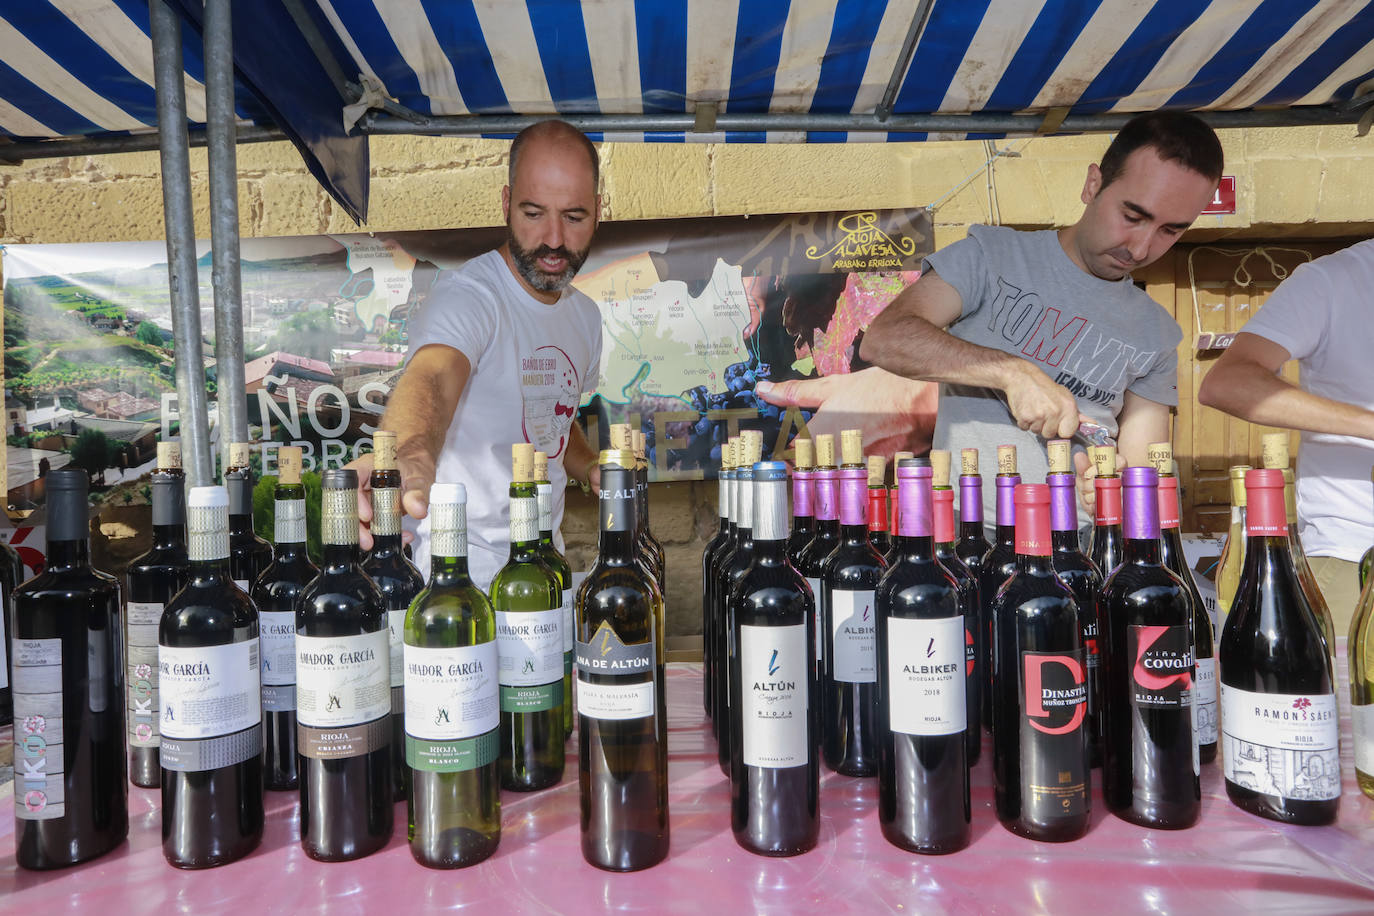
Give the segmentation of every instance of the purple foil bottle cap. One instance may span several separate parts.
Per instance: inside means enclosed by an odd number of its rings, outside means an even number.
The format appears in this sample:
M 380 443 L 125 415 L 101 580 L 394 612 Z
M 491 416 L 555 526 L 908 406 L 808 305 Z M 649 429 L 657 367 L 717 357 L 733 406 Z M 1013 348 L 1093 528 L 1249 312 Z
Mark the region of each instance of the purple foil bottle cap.
M 824 470 L 815 470 L 813 478 L 813 491 L 815 499 L 815 517 L 819 520 L 834 520 L 838 518 L 838 501 L 837 472 L 834 468 Z
M 839 470 L 840 481 L 839 508 L 840 524 L 849 526 L 867 525 L 867 467 L 846 467 Z
M 812 470 L 798 470 L 794 471 L 792 489 L 794 512 L 795 517 L 805 518 L 813 516 L 814 509 L 813 505 L 814 491 Z
M 1051 531 L 1076 531 L 1078 527 L 1078 519 L 1076 507 L 1076 476 L 1071 473 L 1053 473 L 1047 475 L 1046 482 L 1049 487 L 1050 499 Z
M 1004 526 L 1011 527 L 1015 525 L 1016 512 L 1015 499 L 1015 487 L 1021 483 L 1020 475 L 1007 475 L 996 477 L 997 497 L 997 513 L 996 522 L 999 527 Z
M 981 523 L 983 519 L 982 496 L 982 478 L 978 475 L 961 475 L 959 479 L 960 498 L 959 505 L 960 522 L 976 522 Z
M 1122 474 L 1124 494 L 1124 538 L 1139 540 L 1154 540 L 1160 537 L 1158 497 L 1158 473 L 1155 468 L 1147 466 L 1134 466 L 1125 469 Z
M 909 537 L 932 537 L 932 520 L 933 508 L 932 487 L 933 469 L 928 466 L 908 466 L 903 463 L 898 466 L 896 473 L 898 484 L 899 515 L 898 536 Z

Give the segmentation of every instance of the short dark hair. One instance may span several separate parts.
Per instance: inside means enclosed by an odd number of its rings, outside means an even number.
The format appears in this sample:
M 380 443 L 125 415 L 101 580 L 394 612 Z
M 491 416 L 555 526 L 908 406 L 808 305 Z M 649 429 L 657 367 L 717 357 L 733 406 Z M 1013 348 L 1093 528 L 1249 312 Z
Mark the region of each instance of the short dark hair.
M 1130 154 L 1143 147 L 1153 148 L 1162 160 L 1174 162 L 1213 181 L 1220 181 L 1224 165 L 1224 155 L 1219 139 L 1211 127 L 1195 115 L 1180 111 L 1157 111 L 1136 115 L 1117 133 L 1100 162 L 1103 189 L 1119 177 Z
M 508 184 L 513 187 L 517 168 L 517 161 L 524 144 L 531 139 L 547 136 L 568 138 L 580 143 L 587 154 L 592 173 L 594 188 L 599 188 L 599 155 L 595 146 L 587 136 L 568 122 L 557 119 L 547 119 L 530 125 L 520 131 L 512 141 L 508 156 Z

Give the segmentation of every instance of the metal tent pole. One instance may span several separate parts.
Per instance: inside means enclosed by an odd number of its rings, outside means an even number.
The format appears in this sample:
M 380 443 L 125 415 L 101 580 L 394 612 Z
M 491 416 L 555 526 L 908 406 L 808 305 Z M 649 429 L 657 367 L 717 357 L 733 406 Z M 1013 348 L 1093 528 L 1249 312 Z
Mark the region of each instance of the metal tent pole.
M 164 0 L 149 0 L 154 66 L 169 282 L 175 350 L 175 371 L 184 466 L 189 486 L 211 485 L 213 479 L 208 432 L 208 415 L 204 377 L 194 226 L 190 183 L 189 146 L 184 90 L 180 19 Z
M 232 0 L 206 0 L 204 18 L 209 187 L 213 269 L 212 273 L 221 465 L 227 470 L 230 443 L 248 441 L 245 401 L 243 319 L 241 291 L 240 246 L 237 186 L 232 15 Z

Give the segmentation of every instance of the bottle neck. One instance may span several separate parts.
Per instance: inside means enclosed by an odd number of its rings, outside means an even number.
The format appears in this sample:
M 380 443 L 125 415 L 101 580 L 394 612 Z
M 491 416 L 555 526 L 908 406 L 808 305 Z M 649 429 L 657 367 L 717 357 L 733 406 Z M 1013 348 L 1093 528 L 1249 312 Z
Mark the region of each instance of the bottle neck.
M 470 576 L 467 556 L 442 556 L 431 554 L 431 582 L 436 585 L 451 587 L 470 584 Z
M 894 545 L 899 556 L 910 561 L 925 562 L 931 561 L 935 554 L 935 544 L 933 536 L 899 535 L 894 538 Z
M 355 565 L 359 562 L 360 554 L 359 545 L 355 542 L 352 543 L 326 543 L 321 546 L 321 558 L 323 566 L 335 569 Z
M 153 547 L 159 549 L 175 548 L 184 545 L 186 540 L 186 533 L 184 525 L 153 525 L 152 530 L 152 539 Z
M 599 558 L 604 562 L 620 565 L 634 564 L 638 555 L 638 503 L 634 470 L 612 464 L 602 465 L 600 488 L 598 496 L 599 514 Z
M 510 519 L 509 530 L 511 559 L 515 559 L 518 554 L 524 555 L 537 548 L 540 536 L 537 497 L 534 483 L 512 483 L 510 489 Z
M 996 522 L 999 532 L 1004 528 L 1014 529 L 1016 522 L 1016 505 L 1014 496 L 1015 486 L 1021 482 L 1020 476 L 1013 474 L 999 474 L 996 479 Z
M 371 552 L 373 556 L 383 557 L 402 553 L 402 539 L 400 534 L 374 535 L 373 547 Z
M 961 532 L 965 530 L 965 526 L 977 525 L 981 531 L 983 516 L 982 493 L 982 478 L 978 475 L 962 475 L 959 479 L 959 508 Z
M 1124 539 L 1123 552 L 1123 562 L 1141 565 L 1161 565 L 1161 544 L 1158 538 L 1149 538 L 1129 537 Z
M 45 569 L 53 571 L 59 571 L 85 568 L 90 566 L 89 540 L 85 539 L 78 540 L 49 540 L 46 546 Z
M 192 560 L 188 562 L 187 570 L 190 578 L 201 583 L 228 580 L 230 576 L 227 556 L 219 558 Z
M 1100 527 L 1119 527 L 1122 523 L 1122 490 L 1120 477 L 1094 478 L 1096 500 L 1095 511 L 1095 526 Z
M 1051 536 L 1053 550 L 1057 552 L 1068 552 L 1081 553 L 1081 546 L 1079 542 L 1077 531 L 1059 530 L 1053 530 Z
M 253 534 L 253 525 L 251 513 L 246 515 L 228 515 L 228 529 L 231 535 L 240 536 Z
M 1032 575 L 1054 575 L 1050 557 L 1046 555 L 1034 554 L 1017 554 L 1015 560 L 1016 572 Z

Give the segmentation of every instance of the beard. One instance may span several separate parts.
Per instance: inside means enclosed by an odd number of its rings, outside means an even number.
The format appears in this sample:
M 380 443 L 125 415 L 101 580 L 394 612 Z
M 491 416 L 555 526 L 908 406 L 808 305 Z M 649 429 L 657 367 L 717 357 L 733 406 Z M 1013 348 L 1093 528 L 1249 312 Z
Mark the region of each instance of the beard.
M 533 250 L 523 248 L 508 225 L 508 245 L 513 260 L 520 275 L 532 288 L 541 292 L 560 292 L 567 287 L 588 256 L 589 247 L 575 252 L 564 247 L 552 248 L 544 244 Z M 537 263 L 539 259 L 548 256 L 561 257 L 567 264 L 561 272 L 554 274 L 542 270 Z

